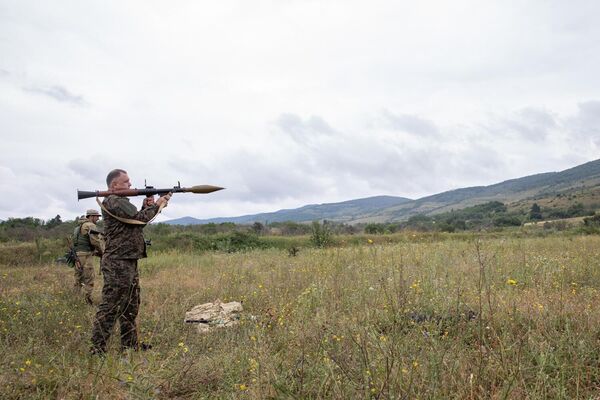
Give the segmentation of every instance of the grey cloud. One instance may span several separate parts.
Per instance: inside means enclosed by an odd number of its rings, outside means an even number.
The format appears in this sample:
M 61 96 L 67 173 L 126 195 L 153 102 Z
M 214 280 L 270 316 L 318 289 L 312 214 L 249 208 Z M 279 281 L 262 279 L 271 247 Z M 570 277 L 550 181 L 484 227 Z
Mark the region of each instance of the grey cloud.
M 47 218 L 53 217 L 58 213 L 72 212 L 79 213 L 75 190 L 75 179 L 71 173 L 58 165 L 46 163 L 34 163 L 24 161 L 21 165 L 13 165 L 9 167 L 0 166 L 0 177 L 5 179 L 0 180 L 0 191 L 5 194 L 0 202 L 0 217 L 16 217 L 33 216 Z M 23 190 L 20 186 L 14 184 L 15 178 L 21 182 L 27 182 L 29 188 L 35 188 L 35 195 L 30 191 Z
M 91 181 L 98 181 L 103 182 L 110 168 L 106 162 L 101 162 L 98 160 L 90 158 L 91 159 L 75 159 L 71 160 L 66 164 L 69 170 L 83 178 L 87 179 Z
M 531 107 L 522 109 L 518 114 L 523 118 L 524 122 L 525 121 L 538 126 L 545 128 L 553 128 L 557 126 L 557 122 L 554 114 L 545 110 Z
M 63 87 L 62 86 L 54 85 L 55 86 L 41 87 L 33 87 L 23 88 L 24 91 L 35 94 L 43 95 L 51 98 L 59 102 L 68 103 L 80 106 L 84 106 L 88 104 L 82 96 L 73 94 Z
M 280 115 L 275 124 L 284 132 L 290 135 L 296 141 L 301 142 L 312 137 L 323 135 L 331 135 L 336 131 L 321 117 L 313 115 L 306 120 L 302 120 L 302 118 L 295 114 L 289 113 L 285 113 Z
M 9 209 L 15 206 L 14 202 L 15 200 L 11 192 L 15 190 L 18 179 L 17 175 L 11 168 L 6 166 L 0 165 L 0 191 L 1 189 L 3 194 L 0 198 L 0 210 Z
M 386 125 L 388 125 L 391 129 L 410 133 L 422 136 L 437 136 L 439 133 L 437 126 L 432 122 L 426 119 L 414 115 L 406 114 L 395 114 L 388 111 L 384 110 L 382 114 Z
M 10 74 L 10 72 L 4 69 L 0 68 L 0 77 L 7 76 L 11 75 Z
M 215 173 L 215 170 L 210 170 L 206 164 L 201 161 L 193 159 L 185 159 L 178 157 L 172 157 L 167 161 L 170 168 L 177 172 L 178 174 L 182 174 L 182 180 L 186 177 L 211 176 L 211 174 Z
M 334 139 L 322 142 L 320 148 L 306 149 L 306 170 L 315 172 L 322 171 L 335 177 L 335 184 L 344 190 L 356 190 L 357 181 L 363 182 L 371 190 L 365 190 L 366 193 L 386 193 L 412 197 L 464 186 L 465 181 L 469 185 L 494 182 L 506 167 L 506 162 L 492 143 L 478 143 L 462 138 L 454 145 L 447 146 L 441 135 L 433 136 L 417 141 L 391 140 L 385 135 L 380 135 L 376 126 L 371 126 L 367 135 L 336 135 Z M 464 127 L 447 129 L 451 132 L 457 129 L 464 135 Z
M 450 163 L 446 168 L 446 174 L 452 175 L 455 179 L 460 178 L 462 186 L 465 180 L 469 180 L 474 184 L 479 184 L 475 182 L 486 182 L 490 183 L 490 179 L 492 179 L 497 172 L 506 168 L 506 161 L 499 152 L 488 145 L 479 143 L 475 143 L 465 151 L 459 154 L 455 154 L 450 161 Z
M 558 125 L 554 115 L 544 110 L 532 108 L 525 108 L 518 112 L 515 119 L 506 122 L 506 126 L 523 138 L 532 141 L 537 142 L 545 140 L 548 136 L 551 130 L 557 128 Z
M 391 141 L 384 136 L 380 136 L 377 125 L 370 126 L 368 135 L 345 134 L 340 133 L 319 142 L 319 146 L 304 146 L 292 167 L 310 180 L 320 176 L 330 179 L 332 185 L 341 192 L 347 192 L 348 197 L 362 193 L 368 194 L 374 192 L 401 195 L 410 197 L 415 194 L 432 193 L 452 187 L 460 186 L 452 183 L 463 181 L 465 176 L 469 177 L 468 182 L 475 184 L 487 181 L 495 176 L 503 165 L 503 160 L 492 147 L 481 145 L 447 147 L 438 142 L 442 139 L 435 124 L 419 117 L 405 115 L 397 116 L 387 113 L 398 128 L 423 136 L 427 135 L 427 140 L 413 141 Z
M 560 121 L 555 114 L 540 108 L 528 107 L 519 110 L 507 116 L 497 117 L 490 117 L 488 121 L 479 126 L 480 129 L 500 137 L 514 137 L 518 139 L 524 139 L 533 143 L 539 143 L 544 141 L 551 135 L 553 131 L 560 128 Z
M 252 197 L 254 201 L 267 201 L 278 200 L 295 197 L 300 198 L 309 194 L 317 193 L 323 189 L 314 175 L 308 175 L 301 168 L 297 168 L 293 165 L 288 166 L 287 168 L 279 166 L 266 164 L 254 164 L 249 168 L 244 168 L 241 172 L 241 178 L 243 179 L 248 195 Z
M 177 159 L 170 162 L 171 167 L 179 171 L 186 177 L 195 172 L 210 177 L 211 181 L 228 189 L 220 194 L 220 198 L 226 198 L 253 202 L 276 201 L 288 198 L 301 197 L 309 193 L 313 193 L 322 189 L 315 178 L 310 172 L 302 160 L 286 157 L 286 161 L 283 165 L 280 161 L 264 155 L 252 153 L 244 150 L 221 157 L 218 166 L 212 165 L 207 165 L 200 161 L 194 160 L 181 160 Z
M 380 140 L 375 132 L 368 136 L 354 137 L 338 137 L 334 140 L 323 143 L 318 149 L 307 149 L 305 156 L 300 158 L 301 165 L 294 166 L 302 169 L 307 176 L 321 176 L 330 177 L 331 182 L 339 191 L 348 192 L 348 196 L 352 196 L 357 193 L 371 193 L 375 191 L 380 193 L 401 194 L 421 192 L 433 180 L 423 179 L 426 175 L 434 175 L 438 171 L 436 160 L 444 160 L 436 146 L 429 146 L 422 148 L 409 147 Z
M 578 104 L 578 113 L 574 116 L 568 119 L 567 123 L 577 140 L 590 141 L 596 146 L 600 146 L 600 101 L 593 100 L 595 101 L 589 101 Z
M 315 132 L 330 134 L 335 133 L 334 129 L 331 128 L 331 127 L 325 120 L 318 116 L 311 116 L 308 120 L 306 124 L 309 127 Z

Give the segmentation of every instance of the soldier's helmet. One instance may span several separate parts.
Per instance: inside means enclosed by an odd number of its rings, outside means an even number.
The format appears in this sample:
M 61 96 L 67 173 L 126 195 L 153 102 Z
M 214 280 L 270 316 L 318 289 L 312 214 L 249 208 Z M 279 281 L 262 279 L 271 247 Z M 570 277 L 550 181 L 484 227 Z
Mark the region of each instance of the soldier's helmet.
M 101 215 L 97 210 L 93 209 L 88 209 L 86 212 L 86 217 L 93 216 L 101 216 Z

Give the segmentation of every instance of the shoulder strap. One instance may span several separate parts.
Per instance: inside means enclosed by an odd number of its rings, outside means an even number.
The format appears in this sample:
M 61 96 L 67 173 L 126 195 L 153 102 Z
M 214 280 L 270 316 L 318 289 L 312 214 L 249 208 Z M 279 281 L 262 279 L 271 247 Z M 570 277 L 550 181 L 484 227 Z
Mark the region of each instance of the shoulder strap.
M 151 223 L 158 215 L 161 211 L 163 207 L 162 203 L 158 210 L 154 217 L 147 222 L 144 222 L 137 220 L 127 218 L 119 217 L 115 215 L 106 209 L 106 208 L 99 199 L 100 198 L 96 197 L 96 200 L 102 210 L 112 217 L 122 222 L 127 224 L 138 225 L 145 225 Z

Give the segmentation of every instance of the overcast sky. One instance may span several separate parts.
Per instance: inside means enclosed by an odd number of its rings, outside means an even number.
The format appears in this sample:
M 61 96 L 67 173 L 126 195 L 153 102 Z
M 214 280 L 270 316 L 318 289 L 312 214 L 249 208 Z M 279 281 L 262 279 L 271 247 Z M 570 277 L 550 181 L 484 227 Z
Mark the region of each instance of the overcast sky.
M 223 185 L 227 190 L 208 195 L 176 194 L 161 218 L 234 216 L 379 195 L 391 195 L 416 198 L 457 188 L 494 183 L 541 172 L 560 171 L 600 157 L 600 1 L 371 0 L 135 1 L 0 1 L 0 218 L 33 216 L 48 219 L 58 214 L 68 220 L 96 205 L 93 199 L 77 202 L 76 190 L 105 189 L 105 175 L 113 168 L 127 169 L 135 187 L 148 183 L 158 187 L 203 184 Z

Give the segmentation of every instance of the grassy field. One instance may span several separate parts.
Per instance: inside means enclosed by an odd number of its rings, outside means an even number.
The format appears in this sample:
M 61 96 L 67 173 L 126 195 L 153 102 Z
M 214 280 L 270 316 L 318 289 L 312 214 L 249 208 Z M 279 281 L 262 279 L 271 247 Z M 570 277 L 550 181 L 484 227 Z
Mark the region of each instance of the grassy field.
M 238 398 L 433 399 L 550 399 L 597 398 L 600 386 L 600 236 L 525 238 L 480 238 L 464 236 L 459 240 L 417 240 L 391 244 L 370 242 L 338 248 L 316 249 L 304 248 L 293 258 L 284 250 L 260 250 L 233 254 L 210 252 L 202 254 L 160 252 L 141 262 L 142 305 L 139 318 L 140 336 L 154 346 L 149 352 L 119 354 L 117 336 L 112 337 L 109 354 L 105 359 L 87 355 L 94 308 L 72 295 L 72 269 L 51 264 L 0 266 L 0 399 Z M 217 299 L 243 301 L 244 309 L 240 325 L 202 335 L 183 323 L 184 313 L 195 305 Z M 98 276 L 95 296 L 98 301 L 102 278 Z

